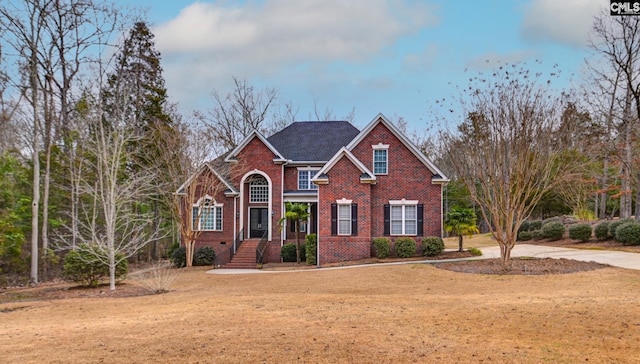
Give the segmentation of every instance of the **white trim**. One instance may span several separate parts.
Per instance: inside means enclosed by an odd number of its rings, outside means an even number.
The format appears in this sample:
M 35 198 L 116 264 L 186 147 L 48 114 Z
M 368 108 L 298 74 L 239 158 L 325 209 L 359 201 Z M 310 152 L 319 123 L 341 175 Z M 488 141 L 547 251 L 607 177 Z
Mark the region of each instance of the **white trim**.
M 227 198 L 238 194 L 238 192 L 233 185 L 232 185 L 217 172 L 210 163 L 207 162 L 202 165 L 177 189 L 175 193 L 179 195 L 183 195 L 187 193 L 183 190 L 189 185 L 190 185 L 194 178 L 200 175 L 208 168 L 210 172 L 211 172 L 232 192 L 228 194 L 226 192 Z
M 320 167 L 312 167 L 306 166 L 308 167 L 297 167 L 297 177 L 296 190 L 317 190 L 317 186 L 318 185 L 312 182 L 313 178 L 317 175 L 319 170 L 320 170 Z M 306 186 L 310 188 L 300 189 L 300 173 L 301 171 L 305 172 L 316 172 L 316 173 L 312 175 L 309 173 L 308 182 L 308 186 Z M 315 188 L 311 188 L 312 184 L 316 186 Z
M 389 200 L 389 204 L 392 205 L 418 205 L 419 201 L 417 200 L 407 200 L 403 198 L 404 199 L 398 200 Z
M 385 144 L 379 143 L 376 145 L 372 145 L 372 149 L 377 150 L 385 149 L 389 149 L 390 144 Z
M 374 146 L 372 150 L 372 170 L 374 174 L 379 175 L 388 175 L 389 171 L 389 157 L 388 144 L 386 149 L 381 147 L 377 148 Z M 385 161 L 384 159 L 385 167 L 385 172 L 376 173 L 376 152 L 378 152 L 379 151 L 384 151 L 385 153 Z
M 360 171 L 362 173 L 371 176 L 370 178 L 360 178 L 362 183 L 369 183 L 373 184 L 376 182 L 376 178 L 374 174 L 358 159 L 345 147 L 342 147 L 320 170 L 312 180 L 313 183 L 320 184 L 328 184 L 328 178 L 320 178 L 319 176 L 325 174 L 344 156 L 348 158 Z
M 435 166 L 402 132 L 380 112 L 346 147 L 350 152 L 369 134 L 378 123 L 382 123 L 423 163 L 432 173 L 432 174 L 441 176 L 441 178 L 436 178 L 431 181 L 433 184 L 437 184 L 441 183 L 446 184 L 449 180 L 442 171 Z
M 348 200 L 344 198 L 343 198 L 339 200 L 336 200 L 336 204 L 341 205 L 348 205 L 352 204 L 352 200 Z
M 224 203 L 219 203 L 209 195 L 206 195 L 201 197 L 198 201 L 191 206 L 191 219 L 192 229 L 195 231 L 207 231 L 222 232 L 224 228 Z M 201 229 L 203 215 L 201 211 L 205 209 L 212 210 L 213 208 L 214 212 L 214 229 Z M 198 214 L 197 229 L 194 225 L 193 209 L 198 207 Z M 216 226 L 216 221 L 218 218 L 216 211 L 217 208 L 220 208 L 220 225 L 221 226 Z M 205 205 L 205 200 L 211 201 L 209 205 Z
M 352 234 L 352 207 L 351 200 L 347 200 L 343 199 L 341 200 L 337 200 L 340 201 L 337 206 L 337 214 L 336 218 L 337 226 L 337 235 L 340 236 L 351 236 Z M 345 219 L 341 220 L 340 215 L 340 208 L 342 207 L 347 207 L 348 213 L 348 219 L 349 225 L 348 223 L 349 228 L 347 233 L 341 233 L 340 231 L 341 221 L 345 221 Z M 344 202 L 344 204 L 343 201 L 349 201 L 348 203 Z
M 235 158 L 249 143 L 253 138 L 257 137 L 271 152 L 275 154 L 274 163 L 284 163 L 287 161 L 281 154 L 261 133 L 256 130 L 254 130 L 228 154 L 224 161 L 234 163 L 238 161 Z

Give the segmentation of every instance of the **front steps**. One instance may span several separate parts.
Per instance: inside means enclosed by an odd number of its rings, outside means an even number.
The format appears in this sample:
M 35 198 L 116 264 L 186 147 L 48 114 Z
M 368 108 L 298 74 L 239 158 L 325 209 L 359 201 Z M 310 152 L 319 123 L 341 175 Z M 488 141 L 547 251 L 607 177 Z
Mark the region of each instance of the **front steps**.
M 235 255 L 234 255 L 229 263 L 225 264 L 222 268 L 231 269 L 257 269 L 256 256 L 256 250 L 261 239 L 248 239 L 243 241 L 240 246 Z

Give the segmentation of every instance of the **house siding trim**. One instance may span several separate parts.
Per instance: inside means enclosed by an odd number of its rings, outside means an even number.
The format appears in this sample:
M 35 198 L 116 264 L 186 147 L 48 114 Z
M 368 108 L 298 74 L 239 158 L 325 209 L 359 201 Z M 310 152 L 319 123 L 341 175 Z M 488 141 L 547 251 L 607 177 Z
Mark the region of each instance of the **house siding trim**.
M 245 201 L 245 195 L 244 191 L 246 183 L 246 179 L 250 176 L 257 174 L 263 176 L 266 180 L 268 184 L 268 200 L 267 204 L 268 214 L 268 241 L 272 241 L 272 231 L 273 229 L 271 216 L 273 211 L 272 209 L 273 193 L 273 182 L 268 174 L 258 169 L 256 169 L 247 172 L 241 179 L 240 186 L 240 196 L 243 196 L 240 200 L 239 216 L 240 220 L 240 231 L 245 228 L 245 238 L 249 239 L 250 235 L 249 229 L 246 230 L 244 225 L 245 223 L 244 219 L 245 205 L 247 206 L 247 215 L 249 212 L 249 205 L 248 201 Z

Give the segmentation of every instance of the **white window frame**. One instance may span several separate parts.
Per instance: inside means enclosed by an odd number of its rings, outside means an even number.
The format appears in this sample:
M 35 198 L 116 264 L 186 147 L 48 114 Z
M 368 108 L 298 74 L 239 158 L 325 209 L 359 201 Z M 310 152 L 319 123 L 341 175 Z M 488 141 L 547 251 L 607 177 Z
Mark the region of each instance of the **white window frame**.
M 298 174 L 297 179 L 297 189 L 300 190 L 317 190 L 318 186 L 312 182 L 311 181 L 315 176 L 320 169 L 318 168 L 314 168 L 306 167 L 304 168 L 298 168 L 297 170 Z M 308 176 L 307 181 L 307 185 L 302 187 L 307 187 L 305 188 L 301 188 L 301 179 L 300 178 L 302 172 Z
M 390 224 L 389 229 L 390 235 L 395 236 L 417 236 L 418 228 L 418 221 L 417 210 L 418 200 L 407 200 L 404 199 L 400 200 L 389 200 L 390 209 L 389 214 L 390 219 L 389 224 Z M 401 219 L 394 219 L 393 213 L 394 209 L 401 209 Z M 401 221 L 401 232 L 394 231 L 394 221 Z M 414 213 L 414 219 L 407 219 L 407 209 L 413 209 Z M 408 231 L 407 224 L 410 220 L 414 222 L 414 231 Z
M 372 145 L 373 152 L 372 153 L 372 172 L 376 175 L 387 175 L 389 171 L 389 145 L 380 143 L 376 145 Z M 380 151 L 384 151 L 385 153 L 384 168 L 384 172 L 376 172 L 376 152 Z
M 269 182 L 263 176 L 249 183 L 249 195 L 250 203 L 269 203 Z M 258 181 L 263 181 L 264 183 L 257 184 Z M 256 197 L 260 196 L 260 199 L 256 199 Z
M 352 235 L 352 200 L 341 199 L 343 200 L 336 200 L 337 206 L 337 235 L 342 236 L 348 236 Z M 341 221 L 347 221 L 346 227 L 348 231 L 341 230 Z M 341 216 L 341 209 L 346 209 L 347 213 L 347 216 Z
M 192 206 L 192 227 L 194 231 L 223 231 L 223 203 L 218 203 L 209 196 L 205 196 Z M 212 216 L 213 225 L 212 228 L 202 228 L 203 221 L 207 216 Z

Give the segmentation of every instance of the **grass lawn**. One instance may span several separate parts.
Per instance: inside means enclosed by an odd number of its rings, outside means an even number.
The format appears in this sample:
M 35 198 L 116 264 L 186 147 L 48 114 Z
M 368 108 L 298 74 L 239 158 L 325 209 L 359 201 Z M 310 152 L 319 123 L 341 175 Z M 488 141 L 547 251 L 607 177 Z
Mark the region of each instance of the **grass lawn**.
M 640 271 L 609 268 L 570 274 L 534 276 L 512 276 L 469 274 L 441 270 L 429 265 L 399 265 L 395 266 L 374 266 L 337 270 L 320 270 L 244 275 L 209 275 L 202 269 L 181 270 L 172 292 L 160 295 L 128 297 L 79 297 L 45 300 L 29 296 L 28 290 L 10 300 L 0 294 L 0 363 L 145 363 L 149 362 L 254 363 L 391 363 L 417 362 L 466 363 L 490 362 L 509 363 L 640 363 L 640 310 L 637 303 L 640 290 Z

